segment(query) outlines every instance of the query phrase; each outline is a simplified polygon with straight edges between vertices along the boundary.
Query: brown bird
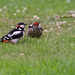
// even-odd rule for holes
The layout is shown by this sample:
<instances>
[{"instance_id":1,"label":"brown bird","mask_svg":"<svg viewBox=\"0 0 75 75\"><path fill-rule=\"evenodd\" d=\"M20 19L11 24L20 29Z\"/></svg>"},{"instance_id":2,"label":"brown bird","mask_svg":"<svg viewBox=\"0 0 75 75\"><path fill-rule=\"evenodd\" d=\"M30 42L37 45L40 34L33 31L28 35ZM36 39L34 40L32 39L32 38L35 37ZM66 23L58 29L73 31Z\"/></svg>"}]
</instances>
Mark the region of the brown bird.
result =
<instances>
[{"instance_id":1,"label":"brown bird","mask_svg":"<svg viewBox=\"0 0 75 75\"><path fill-rule=\"evenodd\" d=\"M42 34L43 30L40 24L38 23L40 22L35 22L28 27L29 29L27 31L27 36L30 37L35 37L39 38Z\"/></svg>"}]
</instances>

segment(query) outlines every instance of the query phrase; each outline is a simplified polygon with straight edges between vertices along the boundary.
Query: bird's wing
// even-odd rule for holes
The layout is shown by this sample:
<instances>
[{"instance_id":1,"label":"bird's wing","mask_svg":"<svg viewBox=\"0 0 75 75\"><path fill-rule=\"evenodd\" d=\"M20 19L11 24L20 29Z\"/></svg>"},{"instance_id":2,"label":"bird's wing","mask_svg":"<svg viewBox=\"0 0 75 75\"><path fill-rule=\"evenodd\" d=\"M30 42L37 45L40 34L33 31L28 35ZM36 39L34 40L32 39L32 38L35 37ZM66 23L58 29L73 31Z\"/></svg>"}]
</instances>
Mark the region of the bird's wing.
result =
<instances>
[{"instance_id":1,"label":"bird's wing","mask_svg":"<svg viewBox=\"0 0 75 75\"><path fill-rule=\"evenodd\" d=\"M11 37L8 35L6 35L1 38L2 42L4 40L11 40Z\"/></svg>"},{"instance_id":2,"label":"bird's wing","mask_svg":"<svg viewBox=\"0 0 75 75\"><path fill-rule=\"evenodd\" d=\"M11 40L12 38L12 36L11 35L16 31L18 30L16 28L12 30L6 35L1 38L2 42L4 40Z\"/></svg>"},{"instance_id":3,"label":"bird's wing","mask_svg":"<svg viewBox=\"0 0 75 75\"><path fill-rule=\"evenodd\" d=\"M23 35L23 31L16 31L11 35L12 39L21 38Z\"/></svg>"},{"instance_id":4,"label":"bird's wing","mask_svg":"<svg viewBox=\"0 0 75 75\"><path fill-rule=\"evenodd\" d=\"M38 28L42 30L43 32L43 29L40 24L39 24Z\"/></svg>"},{"instance_id":5,"label":"bird's wing","mask_svg":"<svg viewBox=\"0 0 75 75\"><path fill-rule=\"evenodd\" d=\"M43 31L43 30L42 26L40 29Z\"/></svg>"},{"instance_id":6,"label":"bird's wing","mask_svg":"<svg viewBox=\"0 0 75 75\"><path fill-rule=\"evenodd\" d=\"M15 28L12 30L6 35L4 37L5 40L11 40L12 38L12 34L17 31L17 28Z\"/></svg>"}]
</instances>

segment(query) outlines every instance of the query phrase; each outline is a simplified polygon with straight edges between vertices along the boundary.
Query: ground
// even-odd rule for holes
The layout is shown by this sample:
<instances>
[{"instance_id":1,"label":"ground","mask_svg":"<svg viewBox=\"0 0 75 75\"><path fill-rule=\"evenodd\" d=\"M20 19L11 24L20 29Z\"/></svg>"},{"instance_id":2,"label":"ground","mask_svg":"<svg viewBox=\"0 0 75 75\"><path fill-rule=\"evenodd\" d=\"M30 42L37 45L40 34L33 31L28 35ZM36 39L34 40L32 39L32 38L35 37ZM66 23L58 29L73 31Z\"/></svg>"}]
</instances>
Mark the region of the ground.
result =
<instances>
[{"instance_id":1,"label":"ground","mask_svg":"<svg viewBox=\"0 0 75 75\"><path fill-rule=\"evenodd\" d=\"M40 38L41 39L33 38L27 38L26 34L23 39L18 42L17 44L3 43L0 42L0 75L75 75L75 38L75 13L73 12L70 14L69 15L69 11L74 11L75 9L75 0L38 0L4 0L0 0L0 38L4 35L8 33L11 30L16 27L17 23L21 22L28 23L32 23L40 20L40 23L43 28L44 29L43 34ZM29 26L26 26L26 32L28 27Z\"/></svg>"}]
</instances>

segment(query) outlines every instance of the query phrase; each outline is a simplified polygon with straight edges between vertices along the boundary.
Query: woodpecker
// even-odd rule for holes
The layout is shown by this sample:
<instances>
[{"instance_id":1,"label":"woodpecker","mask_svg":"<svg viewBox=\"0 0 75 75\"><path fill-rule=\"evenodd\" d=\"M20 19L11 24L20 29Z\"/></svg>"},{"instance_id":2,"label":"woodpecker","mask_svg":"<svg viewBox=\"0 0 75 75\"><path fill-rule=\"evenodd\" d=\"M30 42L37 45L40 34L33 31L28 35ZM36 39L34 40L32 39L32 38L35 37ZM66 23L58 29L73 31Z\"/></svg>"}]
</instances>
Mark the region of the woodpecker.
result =
<instances>
[{"instance_id":1,"label":"woodpecker","mask_svg":"<svg viewBox=\"0 0 75 75\"><path fill-rule=\"evenodd\" d=\"M17 27L10 31L7 35L3 36L0 40L0 42L11 43L16 43L24 36L25 32L25 30L24 29L27 24L25 24L22 22L21 22L17 24Z\"/></svg>"},{"instance_id":2,"label":"woodpecker","mask_svg":"<svg viewBox=\"0 0 75 75\"><path fill-rule=\"evenodd\" d=\"M35 37L38 38L42 35L43 31L43 30L40 24L38 23L40 22L35 22L29 26L27 32L27 36L29 37L33 37L31 38Z\"/></svg>"}]
</instances>

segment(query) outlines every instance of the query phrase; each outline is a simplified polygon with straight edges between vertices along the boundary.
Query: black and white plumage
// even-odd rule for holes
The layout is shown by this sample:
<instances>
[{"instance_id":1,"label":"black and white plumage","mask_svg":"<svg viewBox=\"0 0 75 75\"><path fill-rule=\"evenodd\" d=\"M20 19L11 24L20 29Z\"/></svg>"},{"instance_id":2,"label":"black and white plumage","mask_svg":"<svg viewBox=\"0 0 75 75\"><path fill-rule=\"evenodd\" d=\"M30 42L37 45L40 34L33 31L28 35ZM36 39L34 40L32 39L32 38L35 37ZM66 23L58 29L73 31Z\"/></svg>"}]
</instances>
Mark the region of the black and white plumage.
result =
<instances>
[{"instance_id":1,"label":"black and white plumage","mask_svg":"<svg viewBox=\"0 0 75 75\"><path fill-rule=\"evenodd\" d=\"M25 24L21 22L22 23L18 23L16 28L15 28L8 33L7 35L3 36L0 40L0 42L11 43L17 43L18 39L19 40L24 36L25 30L24 31L25 25L28 25L26 24Z\"/></svg>"},{"instance_id":2,"label":"black and white plumage","mask_svg":"<svg viewBox=\"0 0 75 75\"><path fill-rule=\"evenodd\" d=\"M27 36L30 37L37 37L38 38L42 35L43 31L43 30L41 26L38 22L33 22L35 23L30 25L28 30L27 31Z\"/></svg>"}]
</instances>

